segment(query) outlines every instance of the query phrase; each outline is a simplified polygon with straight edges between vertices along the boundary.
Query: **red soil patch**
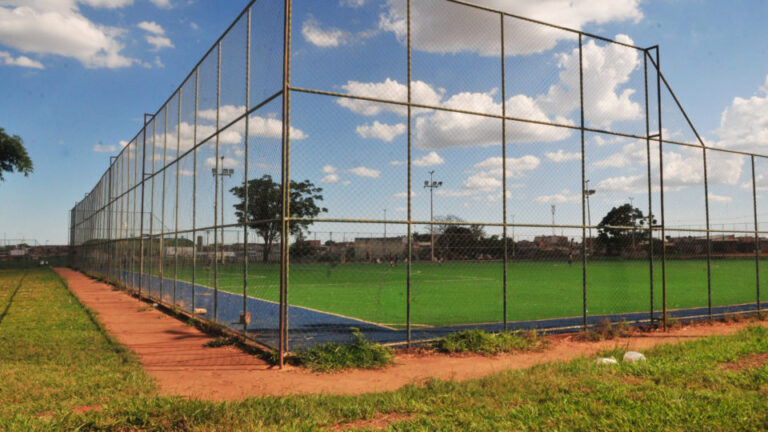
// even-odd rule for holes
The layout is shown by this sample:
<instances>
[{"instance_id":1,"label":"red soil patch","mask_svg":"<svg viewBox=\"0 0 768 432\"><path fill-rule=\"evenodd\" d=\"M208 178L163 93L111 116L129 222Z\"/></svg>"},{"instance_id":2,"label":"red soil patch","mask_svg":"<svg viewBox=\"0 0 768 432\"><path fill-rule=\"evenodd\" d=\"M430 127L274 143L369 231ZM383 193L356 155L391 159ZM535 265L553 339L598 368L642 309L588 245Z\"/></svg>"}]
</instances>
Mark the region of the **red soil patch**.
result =
<instances>
[{"instance_id":1,"label":"red soil patch","mask_svg":"<svg viewBox=\"0 0 768 432\"><path fill-rule=\"evenodd\" d=\"M721 365L721 369L737 372L747 369L756 368L760 367L768 363L768 353L759 353L746 356L736 361L727 363Z\"/></svg>"},{"instance_id":2,"label":"red soil patch","mask_svg":"<svg viewBox=\"0 0 768 432\"><path fill-rule=\"evenodd\" d=\"M750 322L705 324L684 327L664 332L635 333L629 337L597 342L580 341L575 334L550 336L547 348L541 351L499 355L491 357L476 355L449 356L431 353L404 353L395 355L395 366L380 370L355 370L332 374L313 373L300 368L287 367L282 370L272 368L265 362L234 347L204 348L204 344L212 338L175 319L157 319L166 315L156 310L145 310L144 304L106 284L97 282L73 270L60 268L56 271L69 282L70 289L85 305L98 313L100 321L117 340L137 353L145 369L156 378L160 392L210 400L237 400L254 396L322 393L327 394L358 394L396 390L404 385L422 382L430 378L449 380L468 380L511 369L522 369L544 363L570 360L577 357L594 355L598 352L615 348L640 351L662 344L682 342L713 335L729 335L747 326Z\"/></svg>"},{"instance_id":3,"label":"red soil patch","mask_svg":"<svg viewBox=\"0 0 768 432\"><path fill-rule=\"evenodd\" d=\"M416 417L414 415L394 413L388 413L372 419L359 420L352 422L339 424L332 428L333 431L342 431L352 429L360 429L365 428L375 430L384 430L394 423L404 421L411 420Z\"/></svg>"},{"instance_id":4,"label":"red soil patch","mask_svg":"<svg viewBox=\"0 0 768 432\"><path fill-rule=\"evenodd\" d=\"M85 413L93 411L101 411L103 407L96 405L92 406L82 406L74 407L73 410L74 413Z\"/></svg>"}]
</instances>

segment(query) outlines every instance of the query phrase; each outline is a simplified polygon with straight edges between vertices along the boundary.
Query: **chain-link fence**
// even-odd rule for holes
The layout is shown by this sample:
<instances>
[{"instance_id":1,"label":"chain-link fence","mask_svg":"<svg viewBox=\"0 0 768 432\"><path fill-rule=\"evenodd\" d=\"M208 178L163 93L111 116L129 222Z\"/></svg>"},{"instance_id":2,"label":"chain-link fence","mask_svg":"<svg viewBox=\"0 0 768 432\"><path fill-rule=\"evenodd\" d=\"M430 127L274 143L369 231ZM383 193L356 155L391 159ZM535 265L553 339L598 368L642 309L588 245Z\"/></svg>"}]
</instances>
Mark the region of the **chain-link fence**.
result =
<instances>
[{"instance_id":1,"label":"chain-link fence","mask_svg":"<svg viewBox=\"0 0 768 432\"><path fill-rule=\"evenodd\" d=\"M706 144L697 133L659 69L659 47L639 48L624 34L612 40L453 0L366 2L263 0L252 1L156 114L145 115L145 125L112 162L98 184L71 212L71 238L77 268L108 276L145 297L228 326L283 352L328 341L346 341L353 327L380 343L424 341L464 328L582 328L607 319L649 323L672 317L710 316L758 310L768 238L759 228L764 217L767 157L750 153L759 142Z\"/></svg>"}]
</instances>

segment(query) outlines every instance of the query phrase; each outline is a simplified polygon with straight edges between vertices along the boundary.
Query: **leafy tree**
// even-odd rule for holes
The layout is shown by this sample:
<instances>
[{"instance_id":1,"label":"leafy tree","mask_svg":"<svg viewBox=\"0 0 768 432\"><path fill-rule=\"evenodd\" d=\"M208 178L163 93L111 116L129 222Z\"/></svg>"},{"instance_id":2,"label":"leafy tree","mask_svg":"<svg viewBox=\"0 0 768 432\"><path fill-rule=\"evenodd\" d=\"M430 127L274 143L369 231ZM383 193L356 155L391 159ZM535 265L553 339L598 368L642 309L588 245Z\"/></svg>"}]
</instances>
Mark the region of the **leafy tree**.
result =
<instances>
[{"instance_id":1,"label":"leafy tree","mask_svg":"<svg viewBox=\"0 0 768 432\"><path fill-rule=\"evenodd\" d=\"M0 128L0 181L4 181L3 172L11 172L16 171L22 173L26 176L33 171L33 164L26 151L21 138L16 135L10 136L6 134L3 128Z\"/></svg>"},{"instance_id":2,"label":"leafy tree","mask_svg":"<svg viewBox=\"0 0 768 432\"><path fill-rule=\"evenodd\" d=\"M635 228L641 227L648 221L640 209L632 207L629 203L616 207L612 208L601 221L597 226L598 232L598 242L605 247L607 255L619 255L622 249L631 243L632 238L635 234Z\"/></svg>"},{"instance_id":3,"label":"leafy tree","mask_svg":"<svg viewBox=\"0 0 768 432\"><path fill-rule=\"evenodd\" d=\"M235 213L239 223L247 222L264 241L263 261L267 262L272 247L275 241L280 239L282 206L282 196L281 185L273 180L270 175L266 175L257 179L248 180L247 184L248 200L248 209L245 208L245 199L246 185L234 187L229 190L242 201L234 205ZM290 218L312 218L323 212L327 212L326 208L319 207L318 203L323 200L322 188L314 186L308 179L302 182L290 181ZM312 222L306 221L290 221L290 235L301 235Z\"/></svg>"}]
</instances>

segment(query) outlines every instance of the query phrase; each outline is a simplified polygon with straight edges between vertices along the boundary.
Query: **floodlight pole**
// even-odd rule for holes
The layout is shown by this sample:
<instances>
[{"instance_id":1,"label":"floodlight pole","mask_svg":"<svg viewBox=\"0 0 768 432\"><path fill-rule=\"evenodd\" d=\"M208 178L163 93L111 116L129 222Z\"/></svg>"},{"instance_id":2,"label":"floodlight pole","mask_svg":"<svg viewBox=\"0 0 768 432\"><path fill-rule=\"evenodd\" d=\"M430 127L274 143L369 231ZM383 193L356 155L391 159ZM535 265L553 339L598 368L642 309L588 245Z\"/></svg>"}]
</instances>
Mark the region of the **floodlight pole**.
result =
<instances>
[{"instance_id":1,"label":"floodlight pole","mask_svg":"<svg viewBox=\"0 0 768 432\"><path fill-rule=\"evenodd\" d=\"M585 187L584 192L587 204L588 223L589 227L589 241L591 247L592 245L592 232L591 215L590 196L595 194L595 189L589 189L590 180L585 180ZM589 253L591 253L591 249L590 247Z\"/></svg>"},{"instance_id":2,"label":"floodlight pole","mask_svg":"<svg viewBox=\"0 0 768 432\"><path fill-rule=\"evenodd\" d=\"M636 221L632 220L632 226L633 224L632 233L632 238L631 236L632 242L632 251L634 255L635 247L635 222ZM635 210L634 209L633 200L634 202L634 197L628 197L628 198L630 202L631 211Z\"/></svg>"},{"instance_id":3,"label":"floodlight pole","mask_svg":"<svg viewBox=\"0 0 768 432\"><path fill-rule=\"evenodd\" d=\"M224 190L225 192L224 183L224 177L230 177L234 174L234 169L228 169L224 168L224 156L220 156L221 165L221 169L217 171L217 168L212 168L212 174L214 177L219 176L221 177L221 222L224 226ZM222 265L225 264L224 251L223 247L224 245L224 229L222 226L221 233L221 238L222 252L221 261Z\"/></svg>"},{"instance_id":4,"label":"floodlight pole","mask_svg":"<svg viewBox=\"0 0 768 432\"><path fill-rule=\"evenodd\" d=\"M434 262L435 261L434 248L434 228L433 221L434 223L433 206L433 194L434 190L442 186L442 181L433 181L433 175L435 171L429 171L430 180L424 182L424 188L428 188L430 191L430 217L431 247L431 261Z\"/></svg>"},{"instance_id":5,"label":"floodlight pole","mask_svg":"<svg viewBox=\"0 0 768 432\"><path fill-rule=\"evenodd\" d=\"M387 237L387 209L383 209L384 221L384 239L388 238Z\"/></svg>"}]
</instances>

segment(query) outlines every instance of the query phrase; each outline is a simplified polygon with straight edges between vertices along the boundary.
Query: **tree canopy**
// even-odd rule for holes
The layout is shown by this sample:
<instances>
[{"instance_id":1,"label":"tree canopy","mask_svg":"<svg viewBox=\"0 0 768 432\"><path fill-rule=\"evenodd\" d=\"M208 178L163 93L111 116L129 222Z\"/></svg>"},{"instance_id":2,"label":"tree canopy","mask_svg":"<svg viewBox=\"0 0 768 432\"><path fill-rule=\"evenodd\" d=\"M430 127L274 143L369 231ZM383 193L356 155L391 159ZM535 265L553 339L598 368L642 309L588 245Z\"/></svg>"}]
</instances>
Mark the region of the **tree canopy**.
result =
<instances>
[{"instance_id":1,"label":"tree canopy","mask_svg":"<svg viewBox=\"0 0 768 432\"><path fill-rule=\"evenodd\" d=\"M644 226L648 218L644 216L641 210L633 207L629 204L625 204L618 207L613 207L606 215L597 226L598 232L598 240L602 246L604 246L608 255L619 255L622 249L632 244L632 240L636 234L634 229Z\"/></svg>"},{"instance_id":2,"label":"tree canopy","mask_svg":"<svg viewBox=\"0 0 768 432\"><path fill-rule=\"evenodd\" d=\"M0 181L4 180L3 172L12 172L14 171L22 173L26 176L33 171L33 164L23 144L23 140L19 136L15 135L9 136L0 126Z\"/></svg>"},{"instance_id":3,"label":"tree canopy","mask_svg":"<svg viewBox=\"0 0 768 432\"><path fill-rule=\"evenodd\" d=\"M233 187L230 191L241 201L234 205L235 213L239 223L247 223L264 240L263 255L263 261L267 262L272 247L276 240L280 239L282 206L282 194L281 185L273 180L270 175L265 175L260 178L249 180L247 184L248 202L247 211L245 201L246 185ZM318 205L323 199L322 188L314 186L308 179L301 182L290 181L290 218L312 218L328 210ZM312 222L306 221L292 221L290 223L290 235L301 235Z\"/></svg>"}]
</instances>

